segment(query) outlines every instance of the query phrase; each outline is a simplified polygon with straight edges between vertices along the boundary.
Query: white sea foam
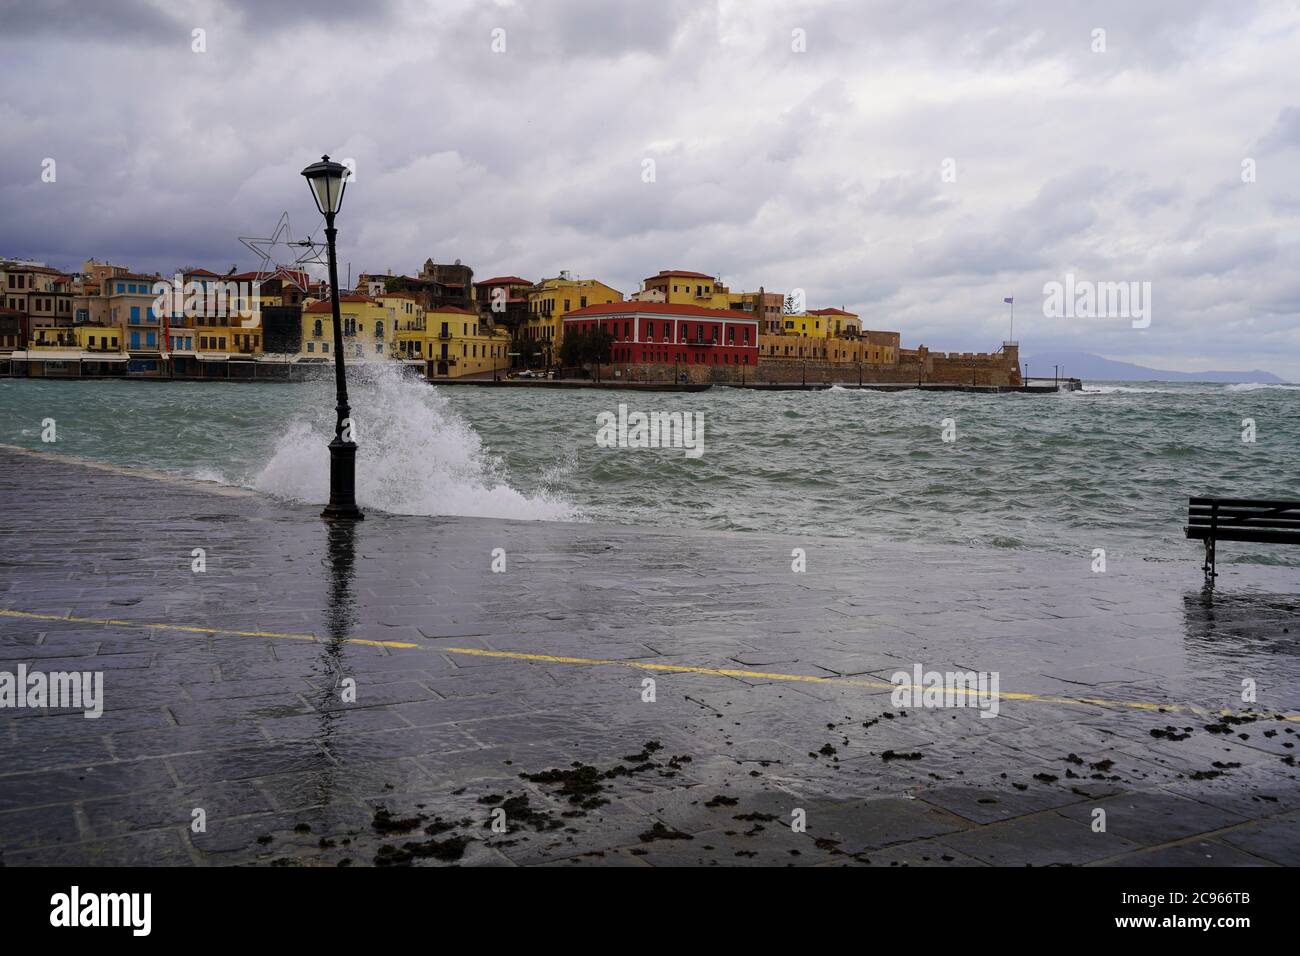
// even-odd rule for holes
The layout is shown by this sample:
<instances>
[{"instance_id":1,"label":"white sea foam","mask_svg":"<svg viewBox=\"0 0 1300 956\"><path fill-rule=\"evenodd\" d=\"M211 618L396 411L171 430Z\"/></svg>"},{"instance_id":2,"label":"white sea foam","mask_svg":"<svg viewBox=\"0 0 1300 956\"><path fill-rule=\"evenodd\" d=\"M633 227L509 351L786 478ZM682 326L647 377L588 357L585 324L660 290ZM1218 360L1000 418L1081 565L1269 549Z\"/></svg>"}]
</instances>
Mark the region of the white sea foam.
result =
<instances>
[{"instance_id":1,"label":"white sea foam","mask_svg":"<svg viewBox=\"0 0 1300 956\"><path fill-rule=\"evenodd\" d=\"M1249 392L1259 390L1271 389L1278 390L1300 390L1300 385L1273 383L1252 383L1237 383L1224 386L1224 390L1230 392Z\"/></svg>"},{"instance_id":2,"label":"white sea foam","mask_svg":"<svg viewBox=\"0 0 1300 956\"><path fill-rule=\"evenodd\" d=\"M384 368L349 377L349 388L358 445L357 498L359 505L397 514L495 517L530 520L574 520L582 517L572 505L548 491L529 496L509 486L502 463L484 450L478 434L450 406L437 389L420 380L403 377L394 369ZM269 461L247 482L251 487L282 497L321 504L328 499L327 444L333 433L332 406L328 421L294 421L277 442Z\"/></svg>"},{"instance_id":3,"label":"white sea foam","mask_svg":"<svg viewBox=\"0 0 1300 956\"><path fill-rule=\"evenodd\" d=\"M1090 386L1086 385L1079 391L1083 394L1168 394L1174 390L1147 387L1108 385L1098 385Z\"/></svg>"}]
</instances>

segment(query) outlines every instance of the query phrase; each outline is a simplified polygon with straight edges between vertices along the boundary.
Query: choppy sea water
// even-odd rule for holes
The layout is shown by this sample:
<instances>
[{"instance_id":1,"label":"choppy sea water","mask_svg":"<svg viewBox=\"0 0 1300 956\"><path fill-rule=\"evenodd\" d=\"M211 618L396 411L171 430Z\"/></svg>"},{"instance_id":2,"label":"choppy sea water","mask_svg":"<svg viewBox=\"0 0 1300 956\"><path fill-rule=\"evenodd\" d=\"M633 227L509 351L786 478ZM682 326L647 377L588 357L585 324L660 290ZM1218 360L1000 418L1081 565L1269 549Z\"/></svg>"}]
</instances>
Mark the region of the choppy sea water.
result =
<instances>
[{"instance_id":1,"label":"choppy sea water","mask_svg":"<svg viewBox=\"0 0 1300 956\"><path fill-rule=\"evenodd\" d=\"M349 376L359 444L358 497L363 506L401 514L486 516L542 520L591 520L655 527L682 527L905 540L1086 554L1095 548L1147 560L1189 560L1200 548L1181 534L1189 494L1300 498L1300 386L1140 383L1089 385L1084 392L1046 395L830 391L763 393L725 388L690 394L441 386L380 372ZM0 380L0 443L245 486L290 499L323 502L327 497L326 443L333 431L333 381L298 384ZM633 411L702 412L705 453L694 459L677 450L597 447L597 416L624 403ZM1300 565L1296 548L1234 544L1221 550L1220 560ZM58 442L42 442L42 420L55 419ZM1250 419L1255 441L1242 441Z\"/></svg>"}]
</instances>

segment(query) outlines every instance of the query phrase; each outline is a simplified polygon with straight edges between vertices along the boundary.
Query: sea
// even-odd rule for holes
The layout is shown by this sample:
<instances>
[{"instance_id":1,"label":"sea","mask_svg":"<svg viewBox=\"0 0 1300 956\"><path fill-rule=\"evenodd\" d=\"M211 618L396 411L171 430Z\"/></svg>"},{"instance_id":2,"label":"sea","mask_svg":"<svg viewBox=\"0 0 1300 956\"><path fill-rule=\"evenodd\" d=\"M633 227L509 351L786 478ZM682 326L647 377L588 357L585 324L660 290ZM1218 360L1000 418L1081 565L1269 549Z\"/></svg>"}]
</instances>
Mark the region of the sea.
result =
<instances>
[{"instance_id":1,"label":"sea","mask_svg":"<svg viewBox=\"0 0 1300 956\"><path fill-rule=\"evenodd\" d=\"M1045 394L830 390L767 392L721 387L695 393L435 385L380 367L349 370L358 455L358 500L362 507L418 518L446 515L859 538L872 542L905 541L1087 555L1100 548L1110 556L1160 562L1197 558L1200 546L1182 534L1189 495L1300 498L1300 385L1088 381L1082 391ZM0 443L253 489L294 502L324 503L328 491L327 448L334 426L334 382L260 383L0 379ZM616 414L692 412L703 425L702 454L597 442L602 413ZM1300 564L1295 548L1243 544L1221 549L1220 562Z\"/></svg>"}]
</instances>

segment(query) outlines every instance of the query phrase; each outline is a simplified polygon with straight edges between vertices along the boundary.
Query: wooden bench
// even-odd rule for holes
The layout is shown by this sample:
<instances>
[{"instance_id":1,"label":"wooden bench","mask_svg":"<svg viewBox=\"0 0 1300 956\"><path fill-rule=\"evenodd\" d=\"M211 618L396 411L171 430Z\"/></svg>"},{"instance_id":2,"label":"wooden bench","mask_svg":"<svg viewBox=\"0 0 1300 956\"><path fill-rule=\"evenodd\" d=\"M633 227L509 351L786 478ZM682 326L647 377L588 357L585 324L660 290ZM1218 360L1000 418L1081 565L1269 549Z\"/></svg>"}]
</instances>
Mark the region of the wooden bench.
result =
<instances>
[{"instance_id":1,"label":"wooden bench","mask_svg":"<svg viewBox=\"0 0 1300 956\"><path fill-rule=\"evenodd\" d=\"M1300 501L1289 501L1204 497L1190 497L1189 502L1188 524L1185 529L1187 538L1204 540L1205 546L1205 561L1203 569L1207 578L1215 578L1215 548L1217 540L1251 542L1300 544Z\"/></svg>"}]
</instances>

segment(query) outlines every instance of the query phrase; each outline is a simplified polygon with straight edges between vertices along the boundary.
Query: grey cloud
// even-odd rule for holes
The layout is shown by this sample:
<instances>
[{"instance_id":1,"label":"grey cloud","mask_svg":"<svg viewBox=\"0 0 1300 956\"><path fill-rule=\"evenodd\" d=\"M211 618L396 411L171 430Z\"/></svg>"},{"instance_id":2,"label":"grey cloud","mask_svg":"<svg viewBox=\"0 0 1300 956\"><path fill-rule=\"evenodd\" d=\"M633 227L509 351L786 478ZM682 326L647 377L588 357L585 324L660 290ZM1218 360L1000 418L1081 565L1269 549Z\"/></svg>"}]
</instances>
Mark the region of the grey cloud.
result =
<instances>
[{"instance_id":1,"label":"grey cloud","mask_svg":"<svg viewBox=\"0 0 1300 956\"><path fill-rule=\"evenodd\" d=\"M631 292L642 277L669 266L720 272L732 288L806 289L811 303L859 309L869 327L902 329L906 342L964 350L994 345L1006 332L1002 295L1017 295L1017 329L1028 350L1068 344L1118 356L1143 350L1191 360L1219 349L1235 363L1300 375L1300 295L1289 267L1300 243L1300 184L1290 159L1300 139L1300 65L1289 48L1297 17L1258 3L958 3L593 3L583 0L498 4L472 2L263 6L249 0L213 4L208 54L151 40L162 30L188 34L191 6L162 3L81 4L76 11L0 0L8 85L0 101L0 255L30 255L67 269L94 255L153 272L187 261L218 269L253 265L236 237L266 232L286 208L301 234L318 220L298 170L322 152L357 159L360 174L340 221L340 251L354 269L416 270L426 257L467 260L478 272L542 277L566 268ZM1156 285L1156 318L1143 337L1126 328L1054 322L1035 313L1042 284L1069 269L1101 280L1148 279ZM1259 181L1242 184L1238 162L1257 154ZM809 53L789 52L791 27L808 29ZM1092 27L1108 29L1108 53L1089 52ZM58 183L39 181L43 157L58 159ZM492 54L490 30L507 29L508 53ZM642 158L658 160L658 182L641 183ZM956 158L957 182L940 180L940 163Z\"/></svg>"}]
</instances>

